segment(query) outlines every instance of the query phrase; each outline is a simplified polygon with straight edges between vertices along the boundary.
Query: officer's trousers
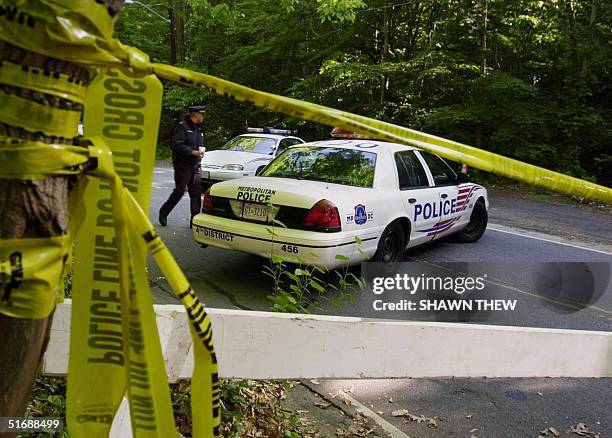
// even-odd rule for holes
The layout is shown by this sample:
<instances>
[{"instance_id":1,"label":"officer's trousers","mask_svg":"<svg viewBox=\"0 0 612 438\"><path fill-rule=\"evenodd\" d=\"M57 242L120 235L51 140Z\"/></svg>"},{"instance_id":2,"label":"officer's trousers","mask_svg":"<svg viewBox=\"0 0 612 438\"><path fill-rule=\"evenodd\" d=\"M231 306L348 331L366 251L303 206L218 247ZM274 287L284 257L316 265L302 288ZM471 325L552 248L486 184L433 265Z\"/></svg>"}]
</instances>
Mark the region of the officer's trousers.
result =
<instances>
[{"instance_id":1,"label":"officer's trousers","mask_svg":"<svg viewBox=\"0 0 612 438\"><path fill-rule=\"evenodd\" d=\"M187 189L190 197L190 208L192 217L201 212L201 201L202 193L200 168L196 165L175 160L173 163L174 171L175 187L167 201L161 207L160 212L163 216L167 216L182 198Z\"/></svg>"}]
</instances>

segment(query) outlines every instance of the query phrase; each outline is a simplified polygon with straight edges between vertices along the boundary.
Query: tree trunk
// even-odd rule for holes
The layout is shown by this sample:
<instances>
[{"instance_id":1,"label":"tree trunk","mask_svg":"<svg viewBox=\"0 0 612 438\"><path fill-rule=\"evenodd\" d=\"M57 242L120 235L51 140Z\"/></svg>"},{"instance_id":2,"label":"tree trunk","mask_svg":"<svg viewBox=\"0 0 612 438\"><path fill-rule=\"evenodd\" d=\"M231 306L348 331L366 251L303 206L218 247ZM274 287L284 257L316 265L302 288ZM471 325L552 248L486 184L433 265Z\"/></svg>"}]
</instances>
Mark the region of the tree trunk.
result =
<instances>
[{"instance_id":1,"label":"tree trunk","mask_svg":"<svg viewBox=\"0 0 612 438\"><path fill-rule=\"evenodd\" d=\"M178 39L177 30L177 20L174 8L172 7L168 9L169 21L169 31L170 53L170 65L177 65L177 37Z\"/></svg>"},{"instance_id":2,"label":"tree trunk","mask_svg":"<svg viewBox=\"0 0 612 438\"><path fill-rule=\"evenodd\" d=\"M591 11L590 15L589 26L590 38L593 39L594 37L594 26L597 19L598 12L599 8L599 0L591 0ZM584 53L582 60L580 75L580 79L584 82L586 79L588 68L588 54Z\"/></svg>"},{"instance_id":3,"label":"tree trunk","mask_svg":"<svg viewBox=\"0 0 612 438\"><path fill-rule=\"evenodd\" d=\"M40 180L0 179L0 239L44 238L65 235L68 229L68 197L75 176L49 176ZM32 388L49 338L52 316L40 319L14 318L0 314L0 417L14 416L19 418L24 415L31 397ZM31 69L50 68L49 76L57 78L57 89L62 90L67 75L69 83L77 80L87 84L93 72L87 67L34 53L0 41L0 60L7 60L23 67L24 73ZM6 137L31 141L35 140L51 144L58 143L73 144L74 140L45 135L46 126L57 114L52 111L45 112L43 105L57 108L58 101L50 100L35 102L40 115L41 126L29 132L18 126L11 126L0 121L0 134ZM25 97L34 95L26 88L14 87L16 92ZM72 108L78 108L76 102L72 102ZM3 436L14 436L14 434L3 434ZM37 122L36 117L29 122ZM3 293L4 284L0 284Z\"/></svg>"},{"instance_id":4,"label":"tree trunk","mask_svg":"<svg viewBox=\"0 0 612 438\"><path fill-rule=\"evenodd\" d=\"M488 0L485 0L484 13L483 33L482 38L482 67L483 75L486 76L487 74L487 49L488 51L487 45L488 11Z\"/></svg>"},{"instance_id":5,"label":"tree trunk","mask_svg":"<svg viewBox=\"0 0 612 438\"><path fill-rule=\"evenodd\" d=\"M70 177L56 176L37 181L27 181L0 179L0 209L3 213L0 219L0 239L26 238L59 236L67 233L68 221L67 201L69 190ZM31 392L48 339L53 315L43 319L18 319L0 315L0 391L0 417L12 416L23 417L31 397Z\"/></svg>"},{"instance_id":6,"label":"tree trunk","mask_svg":"<svg viewBox=\"0 0 612 438\"><path fill-rule=\"evenodd\" d=\"M390 28L389 22L390 20L388 10L389 8L388 1L384 1L384 6L383 31L383 45L381 59L381 64L385 63L387 59L387 55L389 51L389 36ZM382 105L385 100L385 92L388 78L384 74L381 76L380 95L380 104Z\"/></svg>"},{"instance_id":7,"label":"tree trunk","mask_svg":"<svg viewBox=\"0 0 612 438\"><path fill-rule=\"evenodd\" d=\"M185 17L187 14L187 6L185 0L176 0L175 5L177 13L175 13L176 27L176 53L177 63L184 63L186 54L185 47Z\"/></svg>"}]
</instances>

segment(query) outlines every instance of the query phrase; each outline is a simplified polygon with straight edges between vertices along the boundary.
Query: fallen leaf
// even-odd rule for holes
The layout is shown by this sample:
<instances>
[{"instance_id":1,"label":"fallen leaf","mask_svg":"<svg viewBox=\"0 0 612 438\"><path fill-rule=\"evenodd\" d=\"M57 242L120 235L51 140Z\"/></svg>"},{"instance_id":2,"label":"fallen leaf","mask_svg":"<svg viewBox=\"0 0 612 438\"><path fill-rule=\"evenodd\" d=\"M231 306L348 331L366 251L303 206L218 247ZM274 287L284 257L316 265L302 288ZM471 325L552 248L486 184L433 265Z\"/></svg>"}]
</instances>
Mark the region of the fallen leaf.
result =
<instances>
[{"instance_id":1,"label":"fallen leaf","mask_svg":"<svg viewBox=\"0 0 612 438\"><path fill-rule=\"evenodd\" d=\"M330 404L332 403L322 402L315 402L314 405L322 409L325 409L332 405Z\"/></svg>"},{"instance_id":2,"label":"fallen leaf","mask_svg":"<svg viewBox=\"0 0 612 438\"><path fill-rule=\"evenodd\" d=\"M412 415L409 411L405 409L400 410L392 411L391 415L395 417L403 417L410 421L421 423L427 423L428 427L437 428L438 426L438 422L437 417L427 417L423 415Z\"/></svg>"},{"instance_id":3,"label":"fallen leaf","mask_svg":"<svg viewBox=\"0 0 612 438\"><path fill-rule=\"evenodd\" d=\"M558 438L559 436L560 438L560 432L558 432L555 428L551 426L551 427L548 428L548 429L554 436Z\"/></svg>"},{"instance_id":4,"label":"fallen leaf","mask_svg":"<svg viewBox=\"0 0 612 438\"><path fill-rule=\"evenodd\" d=\"M402 410L396 410L391 412L391 416L395 417L406 416L410 415L409 411L405 409L400 409Z\"/></svg>"},{"instance_id":5,"label":"fallen leaf","mask_svg":"<svg viewBox=\"0 0 612 438\"><path fill-rule=\"evenodd\" d=\"M571 426L570 428L570 432L580 436L585 436L595 438L599 438L600 434L589 430L588 426L584 423L579 423L575 426Z\"/></svg>"},{"instance_id":6,"label":"fallen leaf","mask_svg":"<svg viewBox=\"0 0 612 438\"><path fill-rule=\"evenodd\" d=\"M466 416L466 417L468 420L473 418L473 415L471 414L467 415Z\"/></svg>"}]
</instances>

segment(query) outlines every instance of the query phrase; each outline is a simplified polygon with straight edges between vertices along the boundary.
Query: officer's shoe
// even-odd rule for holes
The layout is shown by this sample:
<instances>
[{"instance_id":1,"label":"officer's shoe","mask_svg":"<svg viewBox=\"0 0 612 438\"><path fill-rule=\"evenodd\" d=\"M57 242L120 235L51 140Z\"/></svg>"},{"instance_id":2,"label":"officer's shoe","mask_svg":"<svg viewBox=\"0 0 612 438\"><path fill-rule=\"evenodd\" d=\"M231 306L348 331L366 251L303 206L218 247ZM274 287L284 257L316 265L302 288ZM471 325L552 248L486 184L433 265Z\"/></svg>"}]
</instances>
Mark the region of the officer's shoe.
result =
<instances>
[{"instance_id":1,"label":"officer's shoe","mask_svg":"<svg viewBox=\"0 0 612 438\"><path fill-rule=\"evenodd\" d=\"M167 224L167 215L163 214L161 210L160 209L158 218L160 225L165 227Z\"/></svg>"}]
</instances>

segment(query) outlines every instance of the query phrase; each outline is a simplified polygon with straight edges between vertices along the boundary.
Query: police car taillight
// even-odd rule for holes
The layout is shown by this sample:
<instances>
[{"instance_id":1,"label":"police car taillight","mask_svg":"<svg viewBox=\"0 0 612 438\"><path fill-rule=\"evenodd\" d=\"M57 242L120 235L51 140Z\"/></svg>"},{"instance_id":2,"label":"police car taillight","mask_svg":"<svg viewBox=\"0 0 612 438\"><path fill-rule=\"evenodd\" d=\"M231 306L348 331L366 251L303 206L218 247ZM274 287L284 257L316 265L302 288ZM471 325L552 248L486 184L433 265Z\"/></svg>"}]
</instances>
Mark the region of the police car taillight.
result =
<instances>
[{"instance_id":1,"label":"police car taillight","mask_svg":"<svg viewBox=\"0 0 612 438\"><path fill-rule=\"evenodd\" d=\"M310 210L304 221L304 226L310 228L322 229L326 231L339 231L341 227L339 211L337 207L330 201L324 199L317 202Z\"/></svg>"},{"instance_id":2,"label":"police car taillight","mask_svg":"<svg viewBox=\"0 0 612 438\"><path fill-rule=\"evenodd\" d=\"M213 204L212 197L210 194L210 189L208 189L205 193L204 197L203 208L204 211L209 211L213 210Z\"/></svg>"}]
</instances>

